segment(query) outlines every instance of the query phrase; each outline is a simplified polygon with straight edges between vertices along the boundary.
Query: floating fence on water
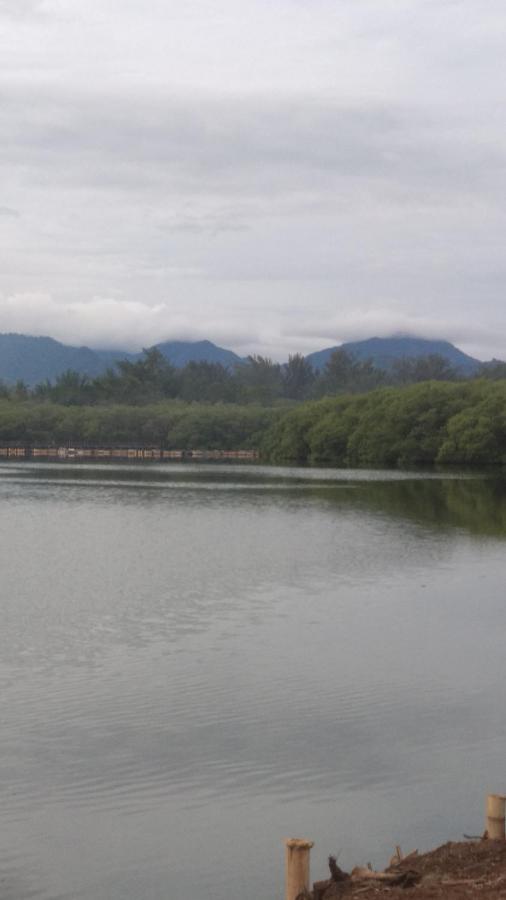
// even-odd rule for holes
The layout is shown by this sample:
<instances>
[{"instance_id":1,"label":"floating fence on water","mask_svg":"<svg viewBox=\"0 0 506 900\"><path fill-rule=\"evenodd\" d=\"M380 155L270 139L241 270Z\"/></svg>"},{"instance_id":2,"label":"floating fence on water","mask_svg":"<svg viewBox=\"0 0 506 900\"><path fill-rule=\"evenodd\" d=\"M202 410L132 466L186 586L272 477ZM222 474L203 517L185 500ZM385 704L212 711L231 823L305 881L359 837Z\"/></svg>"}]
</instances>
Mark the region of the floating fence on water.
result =
<instances>
[{"instance_id":1,"label":"floating fence on water","mask_svg":"<svg viewBox=\"0 0 506 900\"><path fill-rule=\"evenodd\" d=\"M0 458L47 459L120 459L155 460L176 460L207 461L230 460L253 461L258 460L259 455L258 450L202 450L198 449L182 450L170 450L148 447L135 448L121 447L60 447L2 446L0 450Z\"/></svg>"}]
</instances>

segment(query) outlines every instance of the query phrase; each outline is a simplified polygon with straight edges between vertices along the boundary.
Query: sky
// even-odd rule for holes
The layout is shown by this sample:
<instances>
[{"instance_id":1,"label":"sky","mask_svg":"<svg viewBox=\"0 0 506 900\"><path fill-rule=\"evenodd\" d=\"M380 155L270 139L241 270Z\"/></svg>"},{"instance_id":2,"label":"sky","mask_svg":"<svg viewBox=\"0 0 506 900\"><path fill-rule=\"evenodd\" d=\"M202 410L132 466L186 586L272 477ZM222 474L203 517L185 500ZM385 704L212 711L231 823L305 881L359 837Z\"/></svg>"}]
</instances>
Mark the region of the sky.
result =
<instances>
[{"instance_id":1,"label":"sky","mask_svg":"<svg viewBox=\"0 0 506 900\"><path fill-rule=\"evenodd\" d=\"M506 357L506 254L504 250L506 215L506 4L499 0L218 0L0 0L0 330L49 335L68 343L136 349L164 340L211 340L244 355L257 352L278 360L352 340L401 332L450 340L479 358Z\"/></svg>"}]
</instances>

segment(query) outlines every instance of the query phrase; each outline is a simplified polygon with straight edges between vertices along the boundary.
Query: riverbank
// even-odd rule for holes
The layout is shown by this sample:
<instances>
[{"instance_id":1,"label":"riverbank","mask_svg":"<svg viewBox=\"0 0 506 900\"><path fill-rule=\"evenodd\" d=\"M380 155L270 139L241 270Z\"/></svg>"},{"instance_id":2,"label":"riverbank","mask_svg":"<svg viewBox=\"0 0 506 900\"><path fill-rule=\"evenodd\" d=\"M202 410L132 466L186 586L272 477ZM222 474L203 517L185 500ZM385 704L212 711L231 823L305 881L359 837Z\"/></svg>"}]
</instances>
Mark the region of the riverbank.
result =
<instances>
[{"instance_id":1,"label":"riverbank","mask_svg":"<svg viewBox=\"0 0 506 900\"><path fill-rule=\"evenodd\" d=\"M258 451L263 462L284 465L324 465L338 467L411 467L436 465L503 468L506 464L506 381L473 380L460 382L427 382L405 387L385 388L361 394L335 394L320 400L301 403L281 401L269 405L224 403L190 403L173 399L143 405L130 402L85 404L57 403L30 396L23 398L12 396L0 398L0 447L60 448L93 447L161 448L165 451Z\"/></svg>"},{"instance_id":2,"label":"riverbank","mask_svg":"<svg viewBox=\"0 0 506 900\"><path fill-rule=\"evenodd\" d=\"M407 900L411 896L417 900L469 900L474 897L483 900L495 900L506 897L506 840L481 840L451 842L425 854L411 853L404 858L393 858L383 873L373 873L366 869L354 869L351 874L343 873L335 880L331 877L328 881L316 882L307 900L335 900L339 898L367 900L374 897L387 897L391 900Z\"/></svg>"}]
</instances>

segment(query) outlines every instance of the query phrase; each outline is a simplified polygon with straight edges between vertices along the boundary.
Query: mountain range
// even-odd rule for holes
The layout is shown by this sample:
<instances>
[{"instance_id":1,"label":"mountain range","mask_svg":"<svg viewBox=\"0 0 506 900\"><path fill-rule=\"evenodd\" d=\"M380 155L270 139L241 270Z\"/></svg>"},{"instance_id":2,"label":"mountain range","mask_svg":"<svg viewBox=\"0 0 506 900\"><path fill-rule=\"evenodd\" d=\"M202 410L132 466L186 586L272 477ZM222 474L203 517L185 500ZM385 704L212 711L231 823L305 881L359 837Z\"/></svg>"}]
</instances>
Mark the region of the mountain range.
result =
<instances>
[{"instance_id":1,"label":"mountain range","mask_svg":"<svg viewBox=\"0 0 506 900\"><path fill-rule=\"evenodd\" d=\"M466 354L448 341L424 339L408 335L399 335L386 338L374 337L363 341L344 343L339 347L356 360L362 361L371 360L377 368L388 371L396 361L403 359L413 359L435 355L443 357L455 369L465 375L471 375L484 364L480 361ZM310 354L306 357L317 370L323 368L336 348L332 347Z\"/></svg>"},{"instance_id":2,"label":"mountain range","mask_svg":"<svg viewBox=\"0 0 506 900\"><path fill-rule=\"evenodd\" d=\"M57 376L70 369L95 378L121 359L136 361L143 354L117 350L94 350L84 346L78 347L63 344L50 337L39 337L12 333L0 335L0 380L11 383L21 380L31 386L49 379L53 381ZM396 360L404 358L416 358L437 354L443 357L456 369L466 375L472 375L483 363L461 351L450 342L424 339L405 335L377 338L343 344L339 347L357 360L371 360L376 367L388 370ZM191 361L203 361L219 363L229 368L246 361L232 351L218 346L207 340L197 342L167 341L155 345L168 361L177 367L182 367ZM322 369L337 347L333 346L310 354L305 358L318 370Z\"/></svg>"},{"instance_id":3,"label":"mountain range","mask_svg":"<svg viewBox=\"0 0 506 900\"><path fill-rule=\"evenodd\" d=\"M38 337L20 334L0 334L0 380L10 384L22 379L29 387L49 379L53 382L56 377L69 369L90 377L96 377L119 361L125 359L134 361L142 357L142 353L134 353L118 350L93 350L85 346L78 347L63 344L50 337ZM183 367L190 361L200 361L217 362L229 367L241 362L241 358L232 351L218 347L208 340L196 342L165 342L156 345L162 354L176 367Z\"/></svg>"}]
</instances>

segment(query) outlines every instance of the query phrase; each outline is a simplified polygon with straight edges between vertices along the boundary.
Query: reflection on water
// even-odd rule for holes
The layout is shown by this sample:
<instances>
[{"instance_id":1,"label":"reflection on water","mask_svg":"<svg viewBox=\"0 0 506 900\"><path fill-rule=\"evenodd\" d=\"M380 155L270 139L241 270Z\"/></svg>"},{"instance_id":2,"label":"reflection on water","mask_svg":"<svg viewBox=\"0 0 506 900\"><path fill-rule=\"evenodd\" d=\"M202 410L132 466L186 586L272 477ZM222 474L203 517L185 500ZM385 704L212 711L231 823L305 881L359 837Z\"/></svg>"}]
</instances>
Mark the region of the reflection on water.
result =
<instances>
[{"instance_id":1,"label":"reflection on water","mask_svg":"<svg viewBox=\"0 0 506 900\"><path fill-rule=\"evenodd\" d=\"M1 716L0 803L4 828L0 840L2 898L210 898L282 896L282 836L298 833L316 840L314 874L325 873L325 855L339 849L345 866L369 859L382 863L396 842L422 847L481 828L482 797L490 789L502 789L504 749L504 584L505 483L498 479L440 474L284 469L245 466L0 463L0 541L2 560L0 655Z\"/></svg>"},{"instance_id":2,"label":"reflection on water","mask_svg":"<svg viewBox=\"0 0 506 900\"><path fill-rule=\"evenodd\" d=\"M26 498L30 485L47 485L47 481L68 487L121 488L119 503L125 502L125 488L134 489L136 502L148 501L148 491L198 491L199 501L204 499L207 492L268 493L270 498L277 492L289 492L293 497L303 492L305 499L313 498L340 505L346 505L420 523L424 522L437 528L461 527L476 533L499 536L506 534L506 478L496 474L480 475L458 472L434 472L393 470L307 469L245 465L151 464L71 463L48 463L30 464L11 461L0 466L3 491L0 500L17 496L17 488L10 494L6 484L26 486L22 496ZM68 491L61 499L73 502L75 495ZM344 488L353 489L353 496L343 494Z\"/></svg>"}]
</instances>

